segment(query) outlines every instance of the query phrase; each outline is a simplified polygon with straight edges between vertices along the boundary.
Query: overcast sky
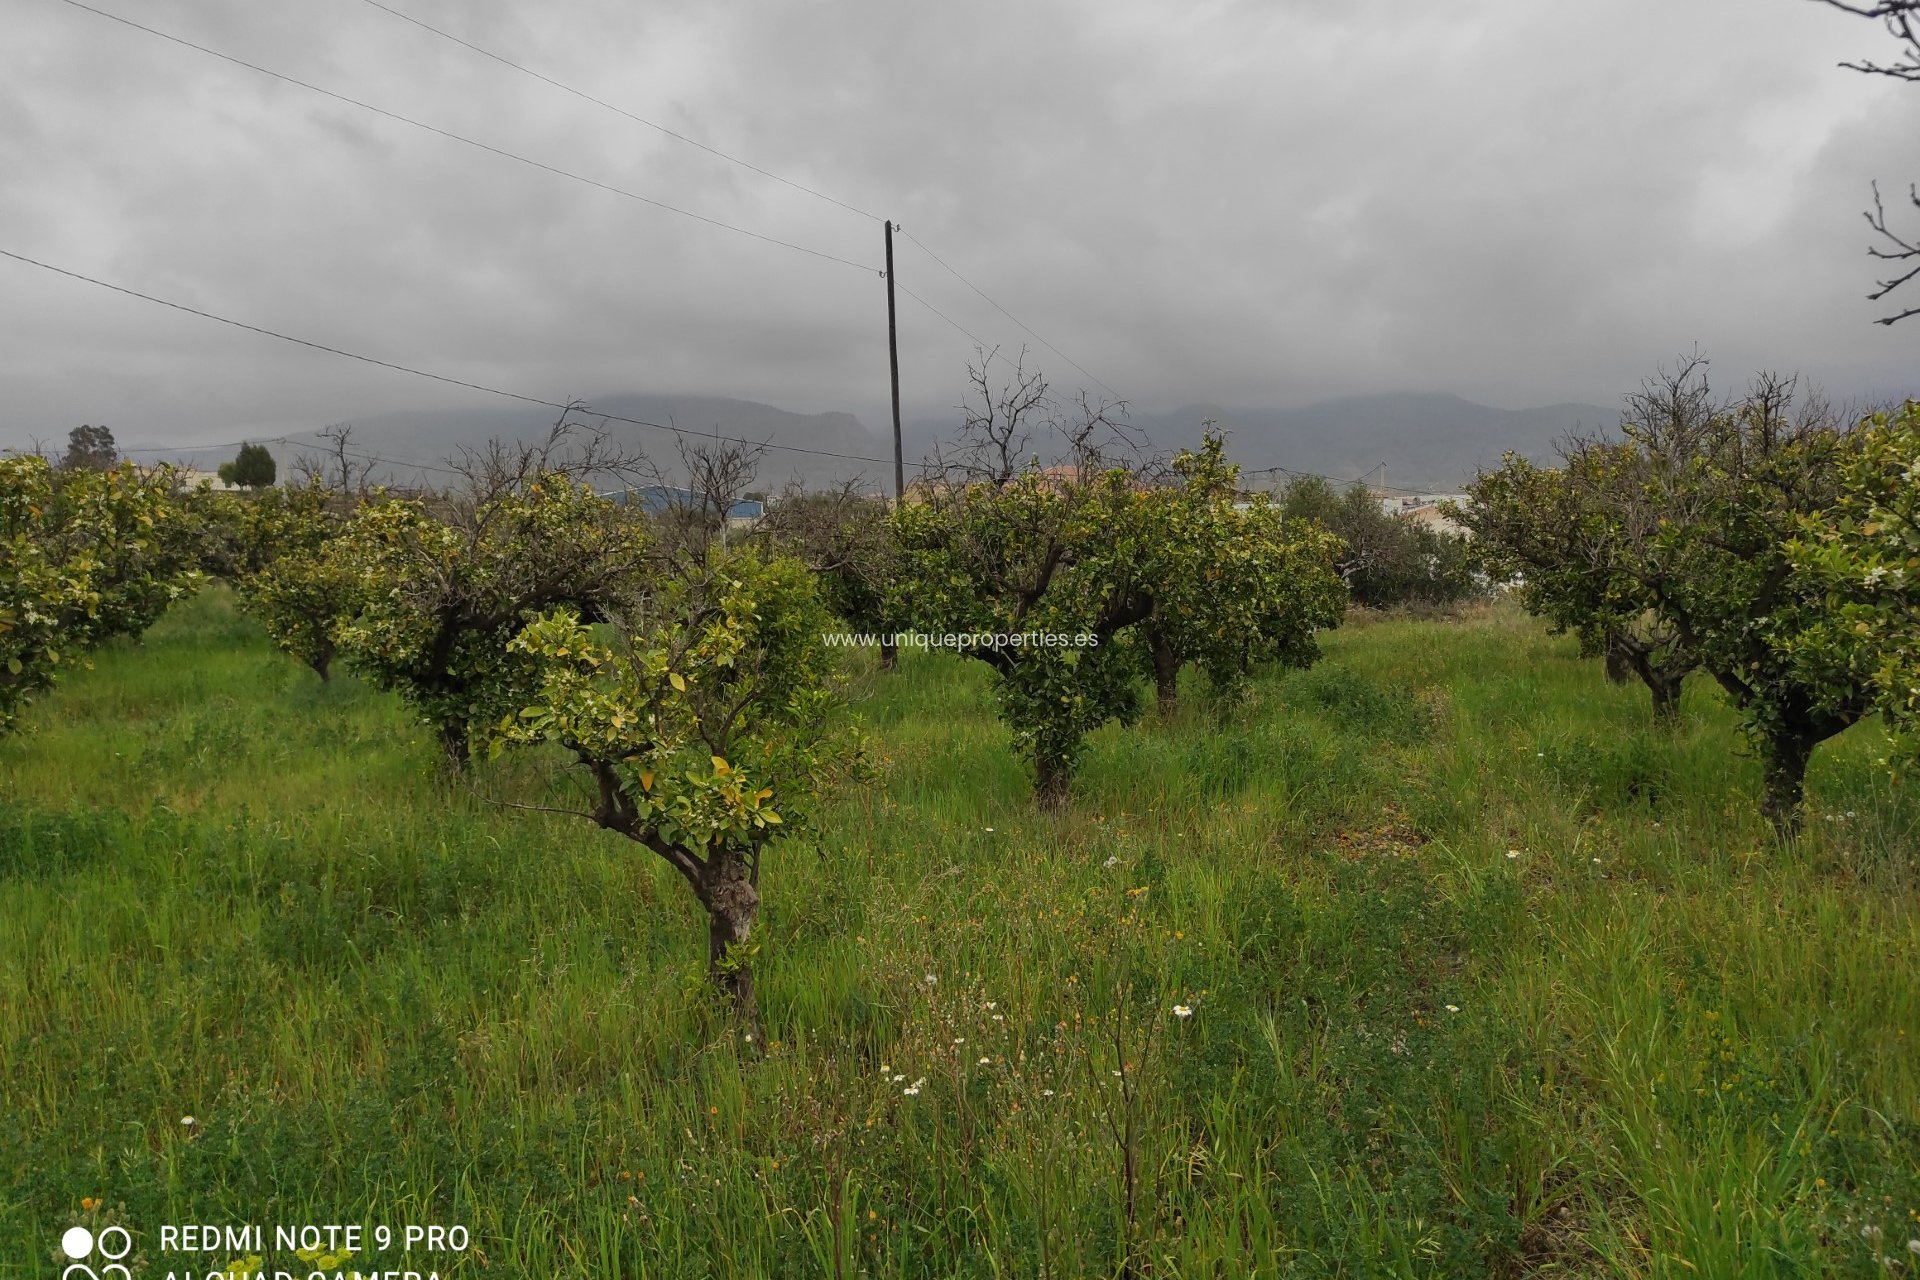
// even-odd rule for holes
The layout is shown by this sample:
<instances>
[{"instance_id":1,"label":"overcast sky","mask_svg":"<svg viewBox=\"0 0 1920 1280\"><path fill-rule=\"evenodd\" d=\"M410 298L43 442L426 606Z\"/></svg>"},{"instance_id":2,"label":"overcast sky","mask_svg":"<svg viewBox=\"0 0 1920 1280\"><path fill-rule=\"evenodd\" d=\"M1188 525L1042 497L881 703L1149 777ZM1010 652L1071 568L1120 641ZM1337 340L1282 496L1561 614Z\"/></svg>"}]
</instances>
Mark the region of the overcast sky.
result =
<instances>
[{"instance_id":1,"label":"overcast sky","mask_svg":"<svg viewBox=\"0 0 1920 1280\"><path fill-rule=\"evenodd\" d=\"M1727 384L1762 366L1802 370L1839 394L1920 390L1920 319L1877 327L1863 210L1870 178L1899 193L1920 174L1920 89L1836 69L1840 59L1895 52L1879 26L1804 0L1466 0L1412 7L1376 0L634 3L623 0L392 0L392 6L692 138L901 225L1091 374L1143 407L1292 405L1341 394L1441 390L1510 408L1572 399L1611 404L1659 362L1698 343ZM99 7L377 106L695 213L866 265L814 258L551 175L208 57L55 0L0 0L0 248L302 338L551 400L630 391L730 395L806 412L846 408L879 427L887 390L881 226L506 68L357 0L97 0ZM105 420L124 444L236 439L400 409L497 405L491 398L278 343L0 258L0 447ZM899 300L906 411L940 412L957 402L972 343L916 301ZM1028 336L904 239L897 279L979 338L1014 349ZM1085 379L1037 343L1034 356L1063 387Z\"/></svg>"}]
</instances>

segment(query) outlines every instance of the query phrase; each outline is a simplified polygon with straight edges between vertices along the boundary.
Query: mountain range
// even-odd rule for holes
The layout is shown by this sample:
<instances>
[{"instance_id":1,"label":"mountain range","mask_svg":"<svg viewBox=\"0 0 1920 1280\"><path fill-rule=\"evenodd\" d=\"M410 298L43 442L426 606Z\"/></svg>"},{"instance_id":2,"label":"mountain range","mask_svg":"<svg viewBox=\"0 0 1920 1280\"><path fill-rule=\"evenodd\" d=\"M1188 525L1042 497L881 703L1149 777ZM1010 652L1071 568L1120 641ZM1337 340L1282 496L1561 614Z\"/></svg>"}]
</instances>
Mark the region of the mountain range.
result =
<instances>
[{"instance_id":1,"label":"mountain range","mask_svg":"<svg viewBox=\"0 0 1920 1280\"><path fill-rule=\"evenodd\" d=\"M1518 410L1500 409L1446 394L1398 393L1328 400L1294 408L1231 408L1199 403L1168 412L1135 412L1128 421L1154 452L1196 445L1208 419L1229 434L1229 456L1249 469L1281 468L1346 480L1364 477L1399 488L1451 491L1509 450L1540 460L1550 456L1554 442L1570 432L1604 430L1618 420L1618 410L1591 404L1565 403ZM596 413L674 427L690 436L718 434L777 445L763 457L757 487L775 489L792 479L813 486L857 477L881 489L891 486L891 434L884 423L867 423L848 412L800 414L759 402L723 398L625 393L593 400ZM414 410L354 420L354 446L385 461L385 475L398 479L426 475L412 464L442 464L448 456L494 437L527 439L545 432L557 415L549 409ZM941 418L917 416L902 423L909 477L937 441L952 441L958 425L958 411ZM646 450L670 477L676 472L673 436L665 431L613 420L607 425L623 442ZM178 458L208 469L225 455L189 448ZM274 447L284 463L305 450L297 443Z\"/></svg>"}]
</instances>

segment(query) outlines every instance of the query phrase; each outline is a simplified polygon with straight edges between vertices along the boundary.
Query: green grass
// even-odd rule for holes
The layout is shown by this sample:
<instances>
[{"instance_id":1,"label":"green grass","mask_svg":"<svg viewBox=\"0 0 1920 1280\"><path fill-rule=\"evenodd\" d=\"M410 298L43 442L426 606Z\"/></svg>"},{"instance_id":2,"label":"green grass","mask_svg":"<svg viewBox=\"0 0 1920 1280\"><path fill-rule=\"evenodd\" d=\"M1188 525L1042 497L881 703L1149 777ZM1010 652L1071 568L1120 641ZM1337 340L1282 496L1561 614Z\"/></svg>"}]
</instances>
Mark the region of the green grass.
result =
<instances>
[{"instance_id":1,"label":"green grass","mask_svg":"<svg viewBox=\"0 0 1920 1280\"><path fill-rule=\"evenodd\" d=\"M705 991L703 922L670 871L645 851L573 818L504 810L436 776L435 747L395 701L343 677L324 687L210 593L53 693L0 753L0 1274L58 1275L51 1250L69 1224L126 1222L148 1275L203 1273L235 1256L162 1253L161 1223L461 1223L476 1247L406 1264L466 1276L1106 1276L1465 1276L1804 1276L1920 1274L1920 899L1920 802L1875 770L1879 728L1863 725L1815 758L1807 836L1775 847L1754 810L1760 774L1707 683L1690 686L1680 727L1656 729L1642 691L1610 688L1570 644L1503 609L1458 622L1362 621L1328 637L1320 667L1259 680L1248 705L1218 719L1195 699L1174 719L1096 735L1068 814L1036 814L976 663L908 654L901 673L854 672L852 709L872 737L879 779L834 801L815 838L769 862L757 961L766 1043L746 1043ZM522 796L551 768L539 757L485 765L477 788Z\"/></svg>"}]
</instances>

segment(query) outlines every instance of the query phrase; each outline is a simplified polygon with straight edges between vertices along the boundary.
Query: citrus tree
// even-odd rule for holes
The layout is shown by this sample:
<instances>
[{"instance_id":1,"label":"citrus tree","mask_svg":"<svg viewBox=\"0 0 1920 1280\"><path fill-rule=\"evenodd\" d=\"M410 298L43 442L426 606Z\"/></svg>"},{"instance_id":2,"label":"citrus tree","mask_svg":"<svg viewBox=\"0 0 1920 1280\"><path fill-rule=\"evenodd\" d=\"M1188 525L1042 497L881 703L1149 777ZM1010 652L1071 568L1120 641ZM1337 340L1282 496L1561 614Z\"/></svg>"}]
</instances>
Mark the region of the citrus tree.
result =
<instances>
[{"instance_id":1,"label":"citrus tree","mask_svg":"<svg viewBox=\"0 0 1920 1280\"><path fill-rule=\"evenodd\" d=\"M1843 669L1851 680L1869 685L1895 736L1897 753L1909 759L1920 754L1920 402L1909 401L1897 411L1875 414L1862 425L1858 447L1843 470L1838 498L1826 509L1806 520L1801 535L1789 548L1794 567L1825 603L1824 617L1793 636L1788 652L1815 673Z\"/></svg>"},{"instance_id":2,"label":"citrus tree","mask_svg":"<svg viewBox=\"0 0 1920 1280\"><path fill-rule=\"evenodd\" d=\"M896 554L886 502L848 485L823 492L788 491L775 497L759 530L782 550L807 564L816 573L823 600L832 615L859 633L890 637L903 626L893 612L898 603ZM882 641L882 666L892 667L896 660L892 644Z\"/></svg>"},{"instance_id":3,"label":"citrus tree","mask_svg":"<svg viewBox=\"0 0 1920 1280\"><path fill-rule=\"evenodd\" d=\"M316 480L307 484L270 487L249 494L215 490L204 483L185 495L201 524L200 569L239 586L286 555L312 556L338 530L349 504L345 497Z\"/></svg>"},{"instance_id":4,"label":"citrus tree","mask_svg":"<svg viewBox=\"0 0 1920 1280\"><path fill-rule=\"evenodd\" d=\"M1783 836L1798 830L1807 768L1814 748L1872 711L1875 699L1854 652L1821 642L1833 634L1829 593L1818 580L1794 568L1809 520L1845 505L1848 474L1857 474L1864 435L1837 421L1817 400L1797 399L1794 380L1762 375L1744 400L1712 415L1695 434L1680 438L1629 420L1622 427L1645 464L1644 491L1657 517L1644 536L1644 587L1649 606L1678 636L1741 712L1745 730L1758 749L1766 769L1762 810Z\"/></svg>"},{"instance_id":5,"label":"citrus tree","mask_svg":"<svg viewBox=\"0 0 1920 1280\"><path fill-rule=\"evenodd\" d=\"M1224 438L1209 430L1199 451L1179 453L1172 465L1175 482L1152 489L1136 505L1143 526L1144 584L1152 606L1141 627L1163 711L1176 701L1178 670L1192 662L1205 674L1216 698L1234 695L1256 662L1307 667L1318 657L1317 632L1340 624L1349 594L1335 567L1344 543L1318 522L1290 518L1263 493L1241 500L1238 487L1239 467L1224 460Z\"/></svg>"},{"instance_id":6,"label":"citrus tree","mask_svg":"<svg viewBox=\"0 0 1920 1280\"><path fill-rule=\"evenodd\" d=\"M605 628L591 628L573 608L555 609L532 620L506 647L529 674L522 705L502 722L493 743L554 743L568 751L591 780L594 805L580 815L650 850L677 872L707 915L709 974L742 1014L752 1017L751 931L758 911L761 857L802 826L819 791L851 758L851 739L832 730L827 651L820 635L830 619L806 565L753 547L715 548L705 558L654 584L644 606L622 612Z\"/></svg>"},{"instance_id":7,"label":"citrus tree","mask_svg":"<svg viewBox=\"0 0 1920 1280\"><path fill-rule=\"evenodd\" d=\"M173 473L165 467L142 472L129 463L103 469L55 469L37 454L0 457L0 730L13 726L19 710L87 649L115 635L138 637L176 599L196 585L194 518L175 496Z\"/></svg>"},{"instance_id":8,"label":"citrus tree","mask_svg":"<svg viewBox=\"0 0 1920 1280\"><path fill-rule=\"evenodd\" d=\"M617 507L563 472L530 468L460 497L435 503L397 499L375 502L358 511L312 566L275 574L262 606L335 599L351 611L338 616L326 632L350 666L370 682L400 694L436 732L449 764L466 767L476 731L483 732L506 712L527 704L532 665L508 643L532 618L565 605L593 617L634 597L641 588L647 547L638 525Z\"/></svg>"},{"instance_id":9,"label":"citrus tree","mask_svg":"<svg viewBox=\"0 0 1920 1280\"><path fill-rule=\"evenodd\" d=\"M338 646L336 632L358 614L366 587L366 578L355 573L348 559L325 545L319 548L283 555L260 571L240 581L239 590L245 610L258 619L277 646L312 669L324 681L329 681Z\"/></svg>"},{"instance_id":10,"label":"citrus tree","mask_svg":"<svg viewBox=\"0 0 1920 1280\"><path fill-rule=\"evenodd\" d=\"M958 651L993 668L999 713L1012 731L1016 748L1035 768L1036 798L1045 806L1062 805L1086 735L1111 720L1130 724L1141 711L1138 683L1144 656L1136 626L1151 614L1139 496L1123 467L1067 479L1032 464L1002 481L970 480L897 510L891 523L900 558L900 614L928 633L966 638Z\"/></svg>"},{"instance_id":11,"label":"citrus tree","mask_svg":"<svg viewBox=\"0 0 1920 1280\"><path fill-rule=\"evenodd\" d=\"M1647 561L1636 544L1636 524L1645 513L1647 496L1639 477L1641 455L1630 446L1583 443L1565 449L1560 467L1542 467L1509 452L1498 469L1481 473L1468 487L1468 501L1452 511L1473 533L1475 553L1491 577L1514 585L1524 609L1547 622L1553 631L1575 635L1584 655L1605 657L1609 679L1637 676L1648 689L1656 715L1665 721L1676 714L1685 679L1698 662L1675 628L1650 610L1644 579Z\"/></svg>"},{"instance_id":12,"label":"citrus tree","mask_svg":"<svg viewBox=\"0 0 1920 1280\"><path fill-rule=\"evenodd\" d=\"M1034 766L1036 798L1046 808L1063 804L1087 735L1108 722L1132 723L1141 711L1141 676L1151 670L1163 697L1171 698L1181 665L1197 662L1220 692L1233 690L1255 662L1307 664L1317 655L1314 633L1340 621L1345 594L1332 563L1339 540L1315 524L1288 520L1264 498L1242 503L1219 436L1175 460L1170 484L1142 468L1115 464L1090 444L1100 413L1084 412L1068 433L1074 461L1046 468L1033 458L956 474L897 511L892 522L898 557L896 614L924 630L968 638L958 651L993 668L998 708L1019 752ZM995 448L994 463L1008 463L1016 454Z\"/></svg>"}]
</instances>

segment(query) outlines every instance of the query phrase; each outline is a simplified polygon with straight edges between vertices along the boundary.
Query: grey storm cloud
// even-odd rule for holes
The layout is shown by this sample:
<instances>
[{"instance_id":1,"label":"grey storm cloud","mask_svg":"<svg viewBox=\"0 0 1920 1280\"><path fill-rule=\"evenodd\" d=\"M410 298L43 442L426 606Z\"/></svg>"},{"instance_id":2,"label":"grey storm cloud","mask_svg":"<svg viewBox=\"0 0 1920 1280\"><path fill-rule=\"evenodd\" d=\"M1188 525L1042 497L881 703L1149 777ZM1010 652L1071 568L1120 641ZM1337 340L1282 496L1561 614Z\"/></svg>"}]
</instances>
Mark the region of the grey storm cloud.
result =
<instances>
[{"instance_id":1,"label":"grey storm cloud","mask_svg":"<svg viewBox=\"0 0 1920 1280\"><path fill-rule=\"evenodd\" d=\"M391 7L866 213L853 213L486 59L360 0L98 0L98 7L298 79L623 190L853 263L802 254L508 160L156 38L58 0L8 0L0 87L0 248L300 338L550 400L634 391L739 397L878 420L887 390L880 215L902 223L898 280L925 301L901 298L903 380L909 413L941 412L960 399L973 338L1033 356L1060 385L1086 380L921 250L922 243L1095 377L1140 406L1294 404L1332 395L1406 389L1446 391L1498 405L1613 400L1661 361L1700 345L1723 371L1798 369L1842 395L1911 390L1920 322L1876 327L1862 210L1873 178L1895 193L1920 176L1920 90L1839 70L1839 60L1886 51L1881 29L1807 0L1625 0L1582 6L1479 0L1432 5L1027 0L961 4L505 4L487 0L394 0ZM272 341L0 259L0 447L59 437L80 421L108 421L123 441L221 440L400 409L494 404L486 397Z\"/></svg>"}]
</instances>

